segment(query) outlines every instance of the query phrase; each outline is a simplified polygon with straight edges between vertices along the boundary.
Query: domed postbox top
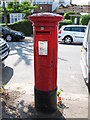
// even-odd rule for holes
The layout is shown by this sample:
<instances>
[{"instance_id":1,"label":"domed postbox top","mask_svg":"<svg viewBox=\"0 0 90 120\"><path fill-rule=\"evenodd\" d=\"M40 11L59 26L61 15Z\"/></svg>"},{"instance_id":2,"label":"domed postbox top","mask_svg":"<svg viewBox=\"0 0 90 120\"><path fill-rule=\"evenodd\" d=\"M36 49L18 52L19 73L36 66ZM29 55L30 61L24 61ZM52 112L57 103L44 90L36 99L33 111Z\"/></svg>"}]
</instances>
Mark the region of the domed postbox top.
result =
<instances>
[{"instance_id":1,"label":"domed postbox top","mask_svg":"<svg viewBox=\"0 0 90 120\"><path fill-rule=\"evenodd\" d=\"M49 13L45 12L47 13L38 13L28 16L28 20L33 22L34 23L47 23L45 22L49 23L47 22L51 23L50 22L52 23L53 22L57 24L57 23L63 19L63 17L61 15L53 13Z\"/></svg>"},{"instance_id":2,"label":"domed postbox top","mask_svg":"<svg viewBox=\"0 0 90 120\"><path fill-rule=\"evenodd\" d=\"M59 17L61 15L58 14L45 12L46 13L39 13L31 15L33 17Z\"/></svg>"}]
</instances>

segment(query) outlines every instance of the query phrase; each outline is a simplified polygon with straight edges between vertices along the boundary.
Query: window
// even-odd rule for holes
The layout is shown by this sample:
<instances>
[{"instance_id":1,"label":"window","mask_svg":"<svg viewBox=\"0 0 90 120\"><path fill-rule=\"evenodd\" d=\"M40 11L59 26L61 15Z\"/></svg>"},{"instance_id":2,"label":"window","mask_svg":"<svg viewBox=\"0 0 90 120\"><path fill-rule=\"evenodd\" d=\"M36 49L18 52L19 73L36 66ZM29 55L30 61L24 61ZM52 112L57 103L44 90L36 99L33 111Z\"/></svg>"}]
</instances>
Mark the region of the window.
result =
<instances>
[{"instance_id":1,"label":"window","mask_svg":"<svg viewBox=\"0 0 90 120\"><path fill-rule=\"evenodd\" d=\"M67 31L71 31L71 27L65 27L64 30Z\"/></svg>"},{"instance_id":2,"label":"window","mask_svg":"<svg viewBox=\"0 0 90 120\"><path fill-rule=\"evenodd\" d=\"M15 22L14 21L13 17L11 20L11 23Z\"/></svg>"},{"instance_id":3,"label":"window","mask_svg":"<svg viewBox=\"0 0 90 120\"><path fill-rule=\"evenodd\" d=\"M82 32L86 32L86 27L82 27Z\"/></svg>"},{"instance_id":4,"label":"window","mask_svg":"<svg viewBox=\"0 0 90 120\"><path fill-rule=\"evenodd\" d=\"M17 18L15 18L15 22L17 22Z\"/></svg>"},{"instance_id":5,"label":"window","mask_svg":"<svg viewBox=\"0 0 90 120\"><path fill-rule=\"evenodd\" d=\"M42 10L42 6L40 6L41 11Z\"/></svg>"},{"instance_id":6,"label":"window","mask_svg":"<svg viewBox=\"0 0 90 120\"><path fill-rule=\"evenodd\" d=\"M71 31L82 32L82 27L73 27L72 26Z\"/></svg>"},{"instance_id":7,"label":"window","mask_svg":"<svg viewBox=\"0 0 90 120\"><path fill-rule=\"evenodd\" d=\"M86 31L86 27L73 27L72 26L71 31L81 32L85 32Z\"/></svg>"},{"instance_id":8,"label":"window","mask_svg":"<svg viewBox=\"0 0 90 120\"><path fill-rule=\"evenodd\" d=\"M14 13L10 14L10 23L13 23L23 19L23 13Z\"/></svg>"},{"instance_id":9,"label":"window","mask_svg":"<svg viewBox=\"0 0 90 120\"><path fill-rule=\"evenodd\" d=\"M18 16L20 19L20 14L18 12Z\"/></svg>"}]
</instances>

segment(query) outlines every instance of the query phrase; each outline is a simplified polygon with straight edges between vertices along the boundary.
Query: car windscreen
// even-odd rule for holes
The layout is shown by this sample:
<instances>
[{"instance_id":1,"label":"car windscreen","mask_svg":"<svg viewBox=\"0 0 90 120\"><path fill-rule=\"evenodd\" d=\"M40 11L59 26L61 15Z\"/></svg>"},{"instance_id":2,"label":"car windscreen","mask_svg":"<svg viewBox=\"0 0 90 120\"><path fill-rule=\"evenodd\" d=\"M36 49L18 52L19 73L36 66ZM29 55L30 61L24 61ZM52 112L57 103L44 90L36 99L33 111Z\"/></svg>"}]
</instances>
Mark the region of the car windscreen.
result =
<instances>
[{"instance_id":1,"label":"car windscreen","mask_svg":"<svg viewBox=\"0 0 90 120\"><path fill-rule=\"evenodd\" d=\"M66 27L65 26L64 31L71 31L71 27Z\"/></svg>"},{"instance_id":2,"label":"car windscreen","mask_svg":"<svg viewBox=\"0 0 90 120\"><path fill-rule=\"evenodd\" d=\"M3 27L3 31L4 30L10 31L11 29L7 27Z\"/></svg>"}]
</instances>

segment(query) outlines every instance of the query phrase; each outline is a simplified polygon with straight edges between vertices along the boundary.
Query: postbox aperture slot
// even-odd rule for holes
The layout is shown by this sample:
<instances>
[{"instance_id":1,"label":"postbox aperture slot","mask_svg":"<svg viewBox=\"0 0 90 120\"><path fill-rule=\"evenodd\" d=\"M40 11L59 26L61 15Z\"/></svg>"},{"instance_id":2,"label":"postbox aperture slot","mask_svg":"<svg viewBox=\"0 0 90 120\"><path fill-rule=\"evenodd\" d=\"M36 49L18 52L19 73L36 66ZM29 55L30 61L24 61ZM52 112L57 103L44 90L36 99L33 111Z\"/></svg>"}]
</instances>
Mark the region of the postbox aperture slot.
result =
<instances>
[{"instance_id":1,"label":"postbox aperture slot","mask_svg":"<svg viewBox=\"0 0 90 120\"><path fill-rule=\"evenodd\" d=\"M36 34L39 35L49 35L50 33L50 31L36 31Z\"/></svg>"}]
</instances>

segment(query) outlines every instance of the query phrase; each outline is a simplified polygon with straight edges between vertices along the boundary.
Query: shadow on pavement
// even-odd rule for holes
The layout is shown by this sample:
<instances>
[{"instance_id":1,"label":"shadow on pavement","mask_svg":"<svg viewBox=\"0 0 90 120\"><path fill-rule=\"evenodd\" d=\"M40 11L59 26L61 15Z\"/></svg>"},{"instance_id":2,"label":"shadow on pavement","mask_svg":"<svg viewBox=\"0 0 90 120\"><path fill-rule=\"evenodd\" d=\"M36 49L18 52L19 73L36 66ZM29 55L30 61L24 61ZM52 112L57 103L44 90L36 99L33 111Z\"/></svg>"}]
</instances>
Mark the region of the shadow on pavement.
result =
<instances>
[{"instance_id":1,"label":"shadow on pavement","mask_svg":"<svg viewBox=\"0 0 90 120\"><path fill-rule=\"evenodd\" d=\"M42 119L40 120L46 119L53 120L51 119L55 120L53 119L58 120L66 120L63 116L59 109L57 108L56 112L55 112L51 114L49 113L50 114L43 113L36 111L36 110L33 103L29 104L31 105L26 105L23 99L22 101L17 104L16 107L11 106L5 107L4 103L3 106L2 116L3 120L11 118L15 118L20 119L20 118L24 119L27 118L31 120L34 120L32 119L36 120L40 119L38 120Z\"/></svg>"},{"instance_id":2,"label":"shadow on pavement","mask_svg":"<svg viewBox=\"0 0 90 120\"><path fill-rule=\"evenodd\" d=\"M11 49L10 50L10 55L9 53L10 57L12 55L18 55L19 57L17 61L16 59L16 63L13 65L16 66L22 61L24 61L26 65L30 65L30 61L32 60L33 56L33 42L10 42L8 43Z\"/></svg>"},{"instance_id":3,"label":"shadow on pavement","mask_svg":"<svg viewBox=\"0 0 90 120\"><path fill-rule=\"evenodd\" d=\"M13 69L7 66L3 68L2 71L2 82L3 84L7 84L9 82L13 75L14 74Z\"/></svg>"},{"instance_id":4,"label":"shadow on pavement","mask_svg":"<svg viewBox=\"0 0 90 120\"><path fill-rule=\"evenodd\" d=\"M82 46L82 43L72 43L70 44L69 45L77 46L76 45L78 46ZM66 44L62 42L58 42L60 44L67 45L69 44Z\"/></svg>"}]
</instances>

